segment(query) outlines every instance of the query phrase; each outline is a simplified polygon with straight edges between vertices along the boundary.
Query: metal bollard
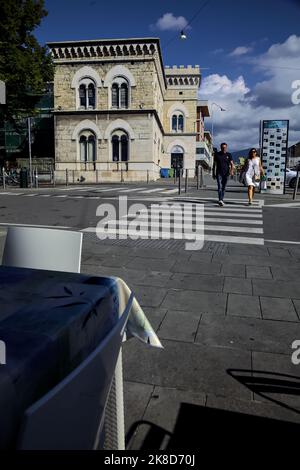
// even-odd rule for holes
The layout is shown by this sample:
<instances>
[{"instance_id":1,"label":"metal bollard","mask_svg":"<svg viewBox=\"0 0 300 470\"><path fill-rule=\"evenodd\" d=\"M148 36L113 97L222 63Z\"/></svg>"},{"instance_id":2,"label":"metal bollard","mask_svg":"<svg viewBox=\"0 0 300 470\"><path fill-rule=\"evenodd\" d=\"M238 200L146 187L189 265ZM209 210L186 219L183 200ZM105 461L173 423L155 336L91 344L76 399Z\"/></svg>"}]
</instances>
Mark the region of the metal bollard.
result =
<instances>
[{"instance_id":1,"label":"metal bollard","mask_svg":"<svg viewBox=\"0 0 300 470\"><path fill-rule=\"evenodd\" d=\"M147 170L147 184L149 184L149 170Z\"/></svg>"},{"instance_id":2,"label":"metal bollard","mask_svg":"<svg viewBox=\"0 0 300 470\"><path fill-rule=\"evenodd\" d=\"M68 173L68 169L66 169L66 186L68 186L69 182Z\"/></svg>"},{"instance_id":3,"label":"metal bollard","mask_svg":"<svg viewBox=\"0 0 300 470\"><path fill-rule=\"evenodd\" d=\"M200 172L200 186L202 189L203 185L203 169L201 165Z\"/></svg>"},{"instance_id":4,"label":"metal bollard","mask_svg":"<svg viewBox=\"0 0 300 470\"><path fill-rule=\"evenodd\" d=\"M3 185L3 189L6 189L5 173L5 169L3 167L2 172L2 177Z\"/></svg>"},{"instance_id":5,"label":"metal bollard","mask_svg":"<svg viewBox=\"0 0 300 470\"><path fill-rule=\"evenodd\" d=\"M181 171L179 168L178 179L178 193L180 196L181 192Z\"/></svg>"},{"instance_id":6,"label":"metal bollard","mask_svg":"<svg viewBox=\"0 0 300 470\"><path fill-rule=\"evenodd\" d=\"M75 171L73 168L72 173L72 179L74 185L75 183Z\"/></svg>"},{"instance_id":7,"label":"metal bollard","mask_svg":"<svg viewBox=\"0 0 300 470\"><path fill-rule=\"evenodd\" d=\"M297 171L296 182L293 194L293 200L295 200L297 195L299 184L299 168Z\"/></svg>"},{"instance_id":8,"label":"metal bollard","mask_svg":"<svg viewBox=\"0 0 300 470\"><path fill-rule=\"evenodd\" d=\"M185 193L187 193L188 187L188 169L186 169L185 172Z\"/></svg>"},{"instance_id":9,"label":"metal bollard","mask_svg":"<svg viewBox=\"0 0 300 470\"><path fill-rule=\"evenodd\" d=\"M199 165L197 168L197 190L199 190L200 184L200 174Z\"/></svg>"},{"instance_id":10,"label":"metal bollard","mask_svg":"<svg viewBox=\"0 0 300 470\"><path fill-rule=\"evenodd\" d=\"M53 168L52 172L53 182L53 186L54 188L56 184L55 179L55 171Z\"/></svg>"}]
</instances>

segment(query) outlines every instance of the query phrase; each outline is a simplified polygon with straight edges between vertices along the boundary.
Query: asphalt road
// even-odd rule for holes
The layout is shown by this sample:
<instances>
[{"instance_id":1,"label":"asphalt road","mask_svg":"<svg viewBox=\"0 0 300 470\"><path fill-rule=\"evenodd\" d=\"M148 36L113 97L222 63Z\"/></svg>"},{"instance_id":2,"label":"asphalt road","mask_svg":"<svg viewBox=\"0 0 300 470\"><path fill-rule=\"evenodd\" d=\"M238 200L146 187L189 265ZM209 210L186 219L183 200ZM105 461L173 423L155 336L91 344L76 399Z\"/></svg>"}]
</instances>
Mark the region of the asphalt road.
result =
<instances>
[{"instance_id":1,"label":"asphalt road","mask_svg":"<svg viewBox=\"0 0 300 470\"><path fill-rule=\"evenodd\" d=\"M8 224L42 225L56 227L65 227L80 230L95 226L100 219L96 214L97 208L101 203L109 203L117 208L120 196L127 196L129 204L142 203L148 206L152 203L173 202L178 199L178 194L174 185L171 181L149 184L132 184L58 188L44 188L36 190L10 189L0 190L0 222L2 227ZM262 201L263 236L264 240L300 242L300 198L294 205L290 194L282 196L267 196L262 194L257 196L257 200ZM215 216L222 216L222 208L215 207L216 193L212 185L207 185L205 189L197 190L191 187L187 193L182 193L179 199L191 202L197 200L207 205L206 209L213 210ZM226 212L223 211L230 218L236 207L244 205L242 209L246 217L252 208L246 207L246 190L233 182L228 188Z\"/></svg>"}]
</instances>

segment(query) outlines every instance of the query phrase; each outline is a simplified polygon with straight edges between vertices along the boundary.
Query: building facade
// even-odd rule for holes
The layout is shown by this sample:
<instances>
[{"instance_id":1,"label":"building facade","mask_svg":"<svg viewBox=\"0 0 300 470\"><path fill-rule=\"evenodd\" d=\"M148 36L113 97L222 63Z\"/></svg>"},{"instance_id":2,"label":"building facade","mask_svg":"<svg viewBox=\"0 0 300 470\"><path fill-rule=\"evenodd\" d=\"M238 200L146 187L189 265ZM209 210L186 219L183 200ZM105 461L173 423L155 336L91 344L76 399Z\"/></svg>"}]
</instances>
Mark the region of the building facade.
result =
<instances>
[{"instance_id":1,"label":"building facade","mask_svg":"<svg viewBox=\"0 0 300 470\"><path fill-rule=\"evenodd\" d=\"M160 168L170 168L175 161L180 161L184 169L190 170L190 177L194 174L196 151L197 96L201 78L199 66L164 67L158 38L78 41L49 43L55 65L54 94L55 166L57 180L65 178L66 169L72 171L75 180L84 177L87 182L106 181L136 181L155 180L160 178Z\"/></svg>"},{"instance_id":2,"label":"building facade","mask_svg":"<svg viewBox=\"0 0 300 470\"><path fill-rule=\"evenodd\" d=\"M289 147L288 152L288 160L287 164L291 169L300 165L300 142L299 142Z\"/></svg>"},{"instance_id":3,"label":"building facade","mask_svg":"<svg viewBox=\"0 0 300 470\"><path fill-rule=\"evenodd\" d=\"M205 118L211 116L209 105L208 101L204 100L198 100L197 105L197 118L196 151L196 166L200 165L207 170L211 170L213 165L213 150L212 137L210 132L205 129Z\"/></svg>"}]
</instances>

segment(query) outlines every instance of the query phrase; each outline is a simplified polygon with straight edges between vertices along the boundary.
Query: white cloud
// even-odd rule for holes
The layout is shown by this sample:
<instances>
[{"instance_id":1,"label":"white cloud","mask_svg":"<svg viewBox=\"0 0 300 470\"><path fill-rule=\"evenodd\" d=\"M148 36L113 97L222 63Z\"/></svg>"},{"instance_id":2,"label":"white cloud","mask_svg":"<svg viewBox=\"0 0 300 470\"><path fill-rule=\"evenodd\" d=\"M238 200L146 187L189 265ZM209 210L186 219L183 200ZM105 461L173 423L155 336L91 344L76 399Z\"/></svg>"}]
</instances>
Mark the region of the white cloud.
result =
<instances>
[{"instance_id":1,"label":"white cloud","mask_svg":"<svg viewBox=\"0 0 300 470\"><path fill-rule=\"evenodd\" d=\"M179 17L174 16L173 13L166 13L161 17L159 18L155 24L156 25L150 25L151 29L157 29L163 31L173 30L174 31L178 31L186 28L188 22L186 18L182 16L177 16Z\"/></svg>"},{"instance_id":2,"label":"white cloud","mask_svg":"<svg viewBox=\"0 0 300 470\"><path fill-rule=\"evenodd\" d=\"M236 47L229 55L229 56L234 57L238 57L246 54L252 51L253 49L252 47L238 46L240 47Z\"/></svg>"},{"instance_id":3,"label":"white cloud","mask_svg":"<svg viewBox=\"0 0 300 470\"><path fill-rule=\"evenodd\" d=\"M232 151L258 145L259 133L259 121L265 119L290 119L290 126L289 145L300 141L300 105L292 104L292 94L294 90L291 84L296 80L300 80L300 36L292 35L284 43L272 45L264 54L247 60L247 63L251 65L262 74L262 79L250 88L244 76L233 78L226 75L213 74L204 78L199 93L199 98L215 102L227 110L222 113L215 105L213 109L214 131L214 140L216 145L225 140L229 144ZM211 127L211 122L207 119L207 129Z\"/></svg>"}]
</instances>

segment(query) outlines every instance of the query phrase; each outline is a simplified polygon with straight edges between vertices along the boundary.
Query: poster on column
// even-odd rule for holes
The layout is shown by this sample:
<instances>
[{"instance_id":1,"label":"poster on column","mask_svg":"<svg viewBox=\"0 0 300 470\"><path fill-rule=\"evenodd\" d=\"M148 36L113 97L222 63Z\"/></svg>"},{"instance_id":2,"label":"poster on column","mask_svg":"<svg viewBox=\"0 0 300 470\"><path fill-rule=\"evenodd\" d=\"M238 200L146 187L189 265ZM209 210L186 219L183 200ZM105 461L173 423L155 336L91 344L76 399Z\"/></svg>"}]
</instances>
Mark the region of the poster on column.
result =
<instances>
[{"instance_id":1,"label":"poster on column","mask_svg":"<svg viewBox=\"0 0 300 470\"><path fill-rule=\"evenodd\" d=\"M285 190L285 175L288 145L289 120L263 120L261 123L261 157L262 163L267 179L267 192L278 194L284 194Z\"/></svg>"}]
</instances>

